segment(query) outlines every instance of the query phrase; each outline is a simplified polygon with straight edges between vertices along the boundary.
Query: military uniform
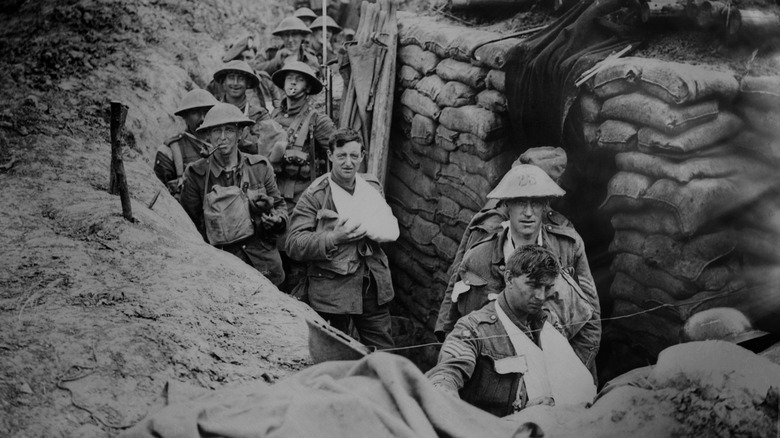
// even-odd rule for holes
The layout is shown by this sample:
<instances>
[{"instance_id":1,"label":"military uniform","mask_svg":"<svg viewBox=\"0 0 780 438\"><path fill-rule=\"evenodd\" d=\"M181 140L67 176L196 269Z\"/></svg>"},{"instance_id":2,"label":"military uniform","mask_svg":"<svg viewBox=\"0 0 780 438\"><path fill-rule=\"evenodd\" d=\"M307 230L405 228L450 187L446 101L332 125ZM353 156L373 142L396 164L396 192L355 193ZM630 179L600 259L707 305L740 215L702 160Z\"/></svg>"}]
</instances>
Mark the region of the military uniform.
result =
<instances>
[{"instance_id":1,"label":"military uniform","mask_svg":"<svg viewBox=\"0 0 780 438\"><path fill-rule=\"evenodd\" d=\"M156 175L168 188L172 195L176 196L180 193L182 180L185 168L190 164L196 161L206 155L207 151L206 143L198 137L188 132L185 132L166 140L162 146L157 150L153 169Z\"/></svg>"},{"instance_id":2,"label":"military uniform","mask_svg":"<svg viewBox=\"0 0 780 438\"><path fill-rule=\"evenodd\" d=\"M279 172L277 176L277 183L282 194L288 204L288 210L291 212L301 195L314 178L326 172L327 145L336 130L336 126L330 118L314 109L309 95L297 107L289 108L289 100L285 98L279 108L275 109L270 118L279 123L288 133L288 150L296 150L296 154L287 153L288 158L279 163ZM296 163L294 159L299 157L302 160Z\"/></svg>"},{"instance_id":3,"label":"military uniform","mask_svg":"<svg viewBox=\"0 0 780 438\"><path fill-rule=\"evenodd\" d=\"M325 174L313 182L300 199L291 217L285 247L287 253L292 259L307 263L306 281L302 285L311 307L328 319L341 315L351 316L364 344L381 348L391 347L393 343L390 330L389 302L393 299L394 294L387 256L377 242L367 238L353 242L335 245L329 232L335 227L338 215L331 191L329 174ZM381 194L381 183L367 174L364 179ZM343 331L347 329L347 324L333 324Z\"/></svg>"},{"instance_id":4,"label":"military uniform","mask_svg":"<svg viewBox=\"0 0 780 438\"><path fill-rule=\"evenodd\" d=\"M441 349L438 362L426 375L434 386L458 394L460 398L474 406L500 417L506 416L525 408L528 402L528 398L523 377L524 369L500 369L500 360L524 354L516 351L496 313L496 302L492 302L486 306L460 319L447 339ZM541 312L536 318L530 318L528 327L513 318L514 323L537 345L539 345L539 331L551 315L546 312Z\"/></svg>"},{"instance_id":5,"label":"military uniform","mask_svg":"<svg viewBox=\"0 0 780 438\"><path fill-rule=\"evenodd\" d=\"M238 152L238 164L233 172L220 168L212 159L201 159L192 164L185 172L181 201L183 207L203 236L207 238L204 220L203 207L204 194L209 192L215 186L229 187L239 185L241 181L247 181L247 189L260 191L273 199L273 212L279 215L282 219L281 223L269 231L261 225L259 213L254 213L252 219L255 225L254 235L242 241L216 247L233 254L254 267L276 285L281 284L284 280L284 273L279 253L276 246L276 239L283 233L287 223L287 213L284 202L275 184L273 170L269 161L263 156L245 154Z\"/></svg>"}]
</instances>

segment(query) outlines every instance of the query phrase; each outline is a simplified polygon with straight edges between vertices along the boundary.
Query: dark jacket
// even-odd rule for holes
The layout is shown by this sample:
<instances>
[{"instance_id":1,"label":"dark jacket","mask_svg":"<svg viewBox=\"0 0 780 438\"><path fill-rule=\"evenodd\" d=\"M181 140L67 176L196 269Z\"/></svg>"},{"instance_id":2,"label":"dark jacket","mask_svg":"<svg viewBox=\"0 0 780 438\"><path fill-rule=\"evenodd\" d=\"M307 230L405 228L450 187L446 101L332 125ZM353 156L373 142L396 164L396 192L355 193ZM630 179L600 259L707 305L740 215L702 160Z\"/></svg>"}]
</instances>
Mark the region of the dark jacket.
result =
<instances>
[{"instance_id":1,"label":"dark jacket","mask_svg":"<svg viewBox=\"0 0 780 438\"><path fill-rule=\"evenodd\" d=\"M205 143L196 140L184 133L180 134L166 140L163 145L158 148L153 169L157 177L166 185L170 182L184 175L177 175L174 158L172 150L174 143L179 147L182 157L182 173L186 166L200 159L206 151ZM178 190L171 190L172 194L176 194Z\"/></svg>"},{"instance_id":2,"label":"dark jacket","mask_svg":"<svg viewBox=\"0 0 780 438\"><path fill-rule=\"evenodd\" d=\"M328 173L316 179L303 194L297 204L291 217L285 247L287 253L292 259L308 263L307 274L307 285L310 304L313 309L319 312L338 314L362 314L362 287L365 274L370 273L377 285L378 305L384 305L393 299L394 295L387 257L378 243L366 238L359 241L338 245L334 244L330 231L334 229L339 217L331 193ZM382 193L381 184L371 175L362 175L367 182Z\"/></svg>"},{"instance_id":3,"label":"dark jacket","mask_svg":"<svg viewBox=\"0 0 780 438\"><path fill-rule=\"evenodd\" d=\"M434 386L458 392L462 400L497 416L505 416L524 408L528 401L523 378L522 370L503 370L500 374L496 369L496 362L523 353L516 352L502 324L498 323L498 318L495 307L497 302L491 302L486 306L461 318L455 325L454 330L448 335L440 352L438 362L426 375ZM550 314L543 312L539 318L531 321L531 325L522 331L539 346L539 331ZM514 318L511 312L505 312L519 327L524 328ZM518 388L521 392L519 398L520 402L516 404Z\"/></svg>"}]
</instances>

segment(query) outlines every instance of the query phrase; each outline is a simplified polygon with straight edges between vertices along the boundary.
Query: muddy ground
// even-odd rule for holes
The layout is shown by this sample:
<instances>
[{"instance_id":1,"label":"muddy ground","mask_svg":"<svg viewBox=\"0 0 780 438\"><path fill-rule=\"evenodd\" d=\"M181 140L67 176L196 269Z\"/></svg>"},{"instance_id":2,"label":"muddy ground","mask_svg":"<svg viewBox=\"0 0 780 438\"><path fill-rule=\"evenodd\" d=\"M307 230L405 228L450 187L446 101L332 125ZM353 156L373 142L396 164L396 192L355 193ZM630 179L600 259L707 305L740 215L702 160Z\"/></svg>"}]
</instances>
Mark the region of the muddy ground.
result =
<instances>
[{"instance_id":1,"label":"muddy ground","mask_svg":"<svg viewBox=\"0 0 780 438\"><path fill-rule=\"evenodd\" d=\"M212 1L197 2L142 0L124 2L98 1L3 2L19 4L19 9L0 7L0 149L0 317L0 436L113 436L164 402L166 385L212 388L243 381L261 379L272 382L308 365L307 332L304 317L313 316L311 310L285 295L252 268L204 243L185 213L152 174L150 163L157 145L180 130L180 122L171 116L182 94L197 84L204 85L218 64L226 43L242 35L246 27L275 23L286 8L270 2ZM131 194L134 223L122 218L119 198L108 194L110 153L108 108L112 99L128 104L124 160Z\"/></svg>"}]
</instances>

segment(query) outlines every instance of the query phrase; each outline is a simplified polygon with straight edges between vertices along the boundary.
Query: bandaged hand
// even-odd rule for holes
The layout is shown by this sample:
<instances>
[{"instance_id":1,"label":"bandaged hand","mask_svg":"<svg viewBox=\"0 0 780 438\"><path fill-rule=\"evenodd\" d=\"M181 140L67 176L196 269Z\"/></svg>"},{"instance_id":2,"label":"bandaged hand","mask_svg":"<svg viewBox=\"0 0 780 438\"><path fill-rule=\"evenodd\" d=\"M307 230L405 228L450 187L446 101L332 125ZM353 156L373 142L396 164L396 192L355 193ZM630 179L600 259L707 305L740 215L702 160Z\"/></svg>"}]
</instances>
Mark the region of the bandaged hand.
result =
<instances>
[{"instance_id":1,"label":"bandaged hand","mask_svg":"<svg viewBox=\"0 0 780 438\"><path fill-rule=\"evenodd\" d=\"M250 189L246 193L249 200L250 209L255 213L265 213L270 211L273 207L273 198L267 195L262 191L258 190Z\"/></svg>"},{"instance_id":2,"label":"bandaged hand","mask_svg":"<svg viewBox=\"0 0 780 438\"><path fill-rule=\"evenodd\" d=\"M266 229L271 229L275 227L281 223L282 219L280 215L274 212L267 212L261 214L260 218L262 226Z\"/></svg>"},{"instance_id":3,"label":"bandaged hand","mask_svg":"<svg viewBox=\"0 0 780 438\"><path fill-rule=\"evenodd\" d=\"M333 237L335 245L352 242L359 240L366 236L367 231L365 229L361 224L349 218L340 218L333 232Z\"/></svg>"}]
</instances>

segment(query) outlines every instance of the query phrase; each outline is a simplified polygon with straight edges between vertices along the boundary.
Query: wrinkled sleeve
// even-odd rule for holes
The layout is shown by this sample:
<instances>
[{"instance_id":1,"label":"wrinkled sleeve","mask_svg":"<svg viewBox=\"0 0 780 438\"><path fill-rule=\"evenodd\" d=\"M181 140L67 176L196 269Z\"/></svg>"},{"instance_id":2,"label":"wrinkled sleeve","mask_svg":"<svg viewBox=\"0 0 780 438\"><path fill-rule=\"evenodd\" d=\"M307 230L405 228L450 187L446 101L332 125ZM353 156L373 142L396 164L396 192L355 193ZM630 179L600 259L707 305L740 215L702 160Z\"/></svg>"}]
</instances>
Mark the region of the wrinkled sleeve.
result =
<instances>
[{"instance_id":1,"label":"wrinkled sleeve","mask_svg":"<svg viewBox=\"0 0 780 438\"><path fill-rule=\"evenodd\" d=\"M479 341L472 338L471 328L464 317L456 323L454 329L447 337L440 351L437 365L425 374L434 387L448 393L458 393L473 375L476 364L476 359L479 353Z\"/></svg>"},{"instance_id":2,"label":"wrinkled sleeve","mask_svg":"<svg viewBox=\"0 0 780 438\"><path fill-rule=\"evenodd\" d=\"M373 188L380 194L375 199L375 205L371 205L371 220L365 221L363 226L366 226L368 238L378 243L394 242L398 239L400 232L397 221L390 207L385 200L383 191L380 184L372 184L369 186Z\"/></svg>"},{"instance_id":3,"label":"wrinkled sleeve","mask_svg":"<svg viewBox=\"0 0 780 438\"><path fill-rule=\"evenodd\" d=\"M577 235L576 244L576 253L574 262L574 266L577 282L593 307L594 311L592 317L574 337L570 339L570 343L575 352L592 374L594 378L594 382L597 383L597 374L595 362L595 358L600 346L602 331L601 323L600 319L601 315L599 298L584 249L584 243L579 235Z\"/></svg>"},{"instance_id":4,"label":"wrinkled sleeve","mask_svg":"<svg viewBox=\"0 0 780 438\"><path fill-rule=\"evenodd\" d=\"M321 204L308 189L301 197L294 209L289 221L287 237L285 243L285 250L290 258L300 261L306 261L329 260L335 252L336 248L331 231L317 231L317 213L322 208Z\"/></svg>"}]
</instances>

